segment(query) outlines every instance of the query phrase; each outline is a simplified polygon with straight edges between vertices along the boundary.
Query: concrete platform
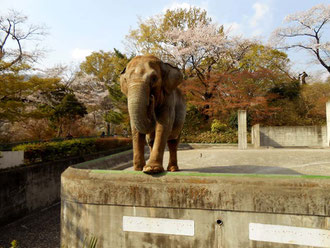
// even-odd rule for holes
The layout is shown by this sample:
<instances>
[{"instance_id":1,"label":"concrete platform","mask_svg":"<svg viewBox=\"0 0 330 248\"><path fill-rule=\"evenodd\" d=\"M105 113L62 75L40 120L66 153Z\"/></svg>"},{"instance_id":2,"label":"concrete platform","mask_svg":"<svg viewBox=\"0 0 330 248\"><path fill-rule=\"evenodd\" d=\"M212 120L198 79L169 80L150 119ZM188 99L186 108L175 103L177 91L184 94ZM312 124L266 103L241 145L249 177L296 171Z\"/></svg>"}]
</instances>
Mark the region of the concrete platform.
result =
<instances>
[{"instance_id":1,"label":"concrete platform","mask_svg":"<svg viewBox=\"0 0 330 248\"><path fill-rule=\"evenodd\" d=\"M97 237L99 247L218 247L229 248L252 247L256 248L279 247L330 247L330 176L315 175L324 172L329 173L326 166L330 159L330 150L320 149L310 153L306 150L295 149L289 150L251 150L239 151L222 147L205 147L192 150L183 150L179 152L179 160L182 171L151 176L140 172L111 170L130 166L131 153L127 152L77 165L66 170L62 175L61 247L81 247L86 238ZM316 174L314 175L301 175L311 171ZM317 171L310 168L318 166ZM265 172L272 174L259 174Z\"/></svg>"},{"instance_id":2,"label":"concrete platform","mask_svg":"<svg viewBox=\"0 0 330 248\"><path fill-rule=\"evenodd\" d=\"M319 175L330 176L330 149L289 148L271 149L264 148L258 149L237 150L237 147L230 145L192 145L189 146L195 149L189 149L188 145L182 146L178 153L179 168L183 172L227 173L268 174L281 174L292 175L296 174L313 175ZM165 151L164 160L164 168L166 168L168 161L169 153ZM125 170L134 170L130 167Z\"/></svg>"}]
</instances>

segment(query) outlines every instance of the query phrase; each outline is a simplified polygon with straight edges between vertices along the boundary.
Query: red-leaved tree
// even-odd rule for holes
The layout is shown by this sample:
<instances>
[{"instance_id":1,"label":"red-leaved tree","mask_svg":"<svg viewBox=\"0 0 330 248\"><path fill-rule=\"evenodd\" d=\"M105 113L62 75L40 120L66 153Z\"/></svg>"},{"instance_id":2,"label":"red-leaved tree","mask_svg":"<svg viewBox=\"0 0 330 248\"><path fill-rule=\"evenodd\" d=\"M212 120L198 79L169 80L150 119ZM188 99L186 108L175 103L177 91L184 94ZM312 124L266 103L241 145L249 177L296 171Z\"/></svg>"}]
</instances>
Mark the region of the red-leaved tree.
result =
<instances>
[{"instance_id":1,"label":"red-leaved tree","mask_svg":"<svg viewBox=\"0 0 330 248\"><path fill-rule=\"evenodd\" d=\"M190 79L184 82L182 88L186 94L189 102L199 107L199 108L204 114L213 118L217 118L222 119L227 117L230 113L235 112L239 109L244 109L248 111L253 123L261 123L265 122L275 113L279 110L277 107L273 107L270 103L279 97L278 94L272 93L271 89L278 83L278 76L268 70L259 70L254 72L242 71L238 71L234 73L212 73L206 84L202 84L200 80L196 79Z\"/></svg>"}]
</instances>

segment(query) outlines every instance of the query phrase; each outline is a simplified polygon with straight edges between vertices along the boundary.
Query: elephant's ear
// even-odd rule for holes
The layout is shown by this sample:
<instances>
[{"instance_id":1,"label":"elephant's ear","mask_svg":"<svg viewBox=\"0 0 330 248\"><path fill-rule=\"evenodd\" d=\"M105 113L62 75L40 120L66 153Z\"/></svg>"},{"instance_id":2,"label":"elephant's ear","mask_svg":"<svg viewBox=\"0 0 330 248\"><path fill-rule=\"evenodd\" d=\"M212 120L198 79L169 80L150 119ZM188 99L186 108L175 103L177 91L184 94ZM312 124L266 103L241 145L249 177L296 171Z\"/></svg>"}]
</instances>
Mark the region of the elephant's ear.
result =
<instances>
[{"instance_id":1,"label":"elephant's ear","mask_svg":"<svg viewBox=\"0 0 330 248\"><path fill-rule=\"evenodd\" d=\"M170 93L172 91L181 83L182 83L183 78L182 74L178 68L171 65L167 63L161 63L163 87L166 92L166 93Z\"/></svg>"},{"instance_id":2,"label":"elephant's ear","mask_svg":"<svg viewBox=\"0 0 330 248\"><path fill-rule=\"evenodd\" d=\"M125 74L126 70L126 68L124 68L124 69L121 73L120 80L120 84L122 93L124 93L127 97L127 82Z\"/></svg>"}]
</instances>

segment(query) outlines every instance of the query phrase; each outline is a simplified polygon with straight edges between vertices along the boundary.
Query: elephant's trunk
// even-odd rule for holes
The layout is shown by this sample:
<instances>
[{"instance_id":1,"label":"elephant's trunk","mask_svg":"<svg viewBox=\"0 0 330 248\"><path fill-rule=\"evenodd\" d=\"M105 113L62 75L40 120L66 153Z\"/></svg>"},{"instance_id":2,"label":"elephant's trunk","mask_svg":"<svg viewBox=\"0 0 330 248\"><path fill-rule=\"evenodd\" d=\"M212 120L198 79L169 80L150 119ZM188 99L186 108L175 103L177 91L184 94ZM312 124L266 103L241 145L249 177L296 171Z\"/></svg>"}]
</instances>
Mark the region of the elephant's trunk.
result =
<instances>
[{"instance_id":1,"label":"elephant's trunk","mask_svg":"<svg viewBox=\"0 0 330 248\"><path fill-rule=\"evenodd\" d=\"M147 86L143 84L133 84L128 90L128 108L130 117L131 125L135 127L139 132L145 134L149 133L153 130L155 126L154 107L154 101L153 96L150 96L149 90Z\"/></svg>"}]
</instances>

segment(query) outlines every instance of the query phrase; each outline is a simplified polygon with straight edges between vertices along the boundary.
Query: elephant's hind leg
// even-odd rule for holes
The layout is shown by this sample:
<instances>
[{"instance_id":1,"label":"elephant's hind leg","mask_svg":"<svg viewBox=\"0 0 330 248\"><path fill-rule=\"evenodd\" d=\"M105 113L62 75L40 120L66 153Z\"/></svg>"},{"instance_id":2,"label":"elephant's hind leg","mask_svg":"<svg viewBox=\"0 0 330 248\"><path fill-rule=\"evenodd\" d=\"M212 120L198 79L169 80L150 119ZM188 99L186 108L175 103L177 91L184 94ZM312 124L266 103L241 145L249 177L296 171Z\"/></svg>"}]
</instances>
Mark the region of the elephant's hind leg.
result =
<instances>
[{"instance_id":1,"label":"elephant's hind leg","mask_svg":"<svg viewBox=\"0 0 330 248\"><path fill-rule=\"evenodd\" d=\"M175 171L179 171L179 169L177 163L177 150L179 142L179 138L170 140L167 141L169 152L169 163L167 169L167 171L173 172Z\"/></svg>"},{"instance_id":2,"label":"elephant's hind leg","mask_svg":"<svg viewBox=\"0 0 330 248\"><path fill-rule=\"evenodd\" d=\"M152 153L154 142L155 136L155 132L152 132L154 133L148 134L146 136L146 140L150 151L150 155Z\"/></svg>"}]
</instances>

